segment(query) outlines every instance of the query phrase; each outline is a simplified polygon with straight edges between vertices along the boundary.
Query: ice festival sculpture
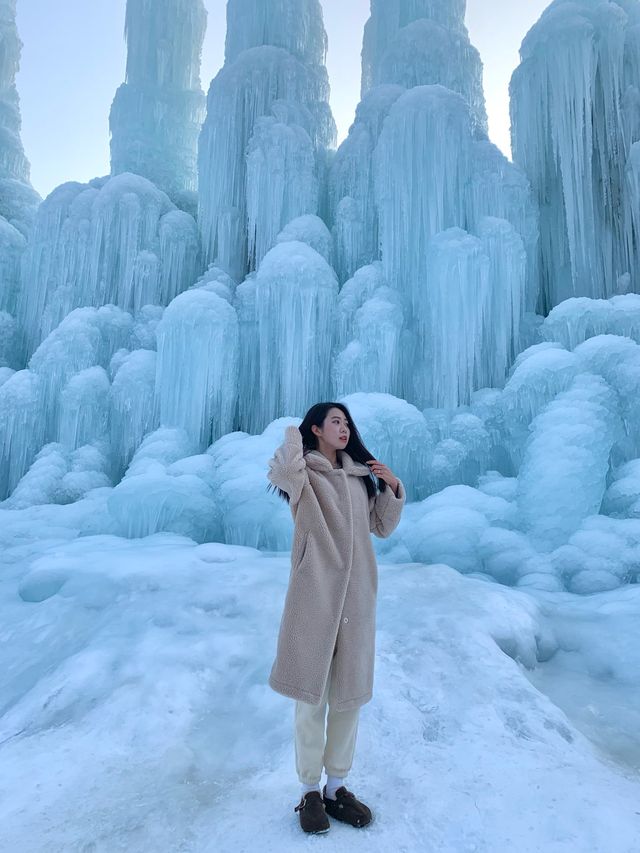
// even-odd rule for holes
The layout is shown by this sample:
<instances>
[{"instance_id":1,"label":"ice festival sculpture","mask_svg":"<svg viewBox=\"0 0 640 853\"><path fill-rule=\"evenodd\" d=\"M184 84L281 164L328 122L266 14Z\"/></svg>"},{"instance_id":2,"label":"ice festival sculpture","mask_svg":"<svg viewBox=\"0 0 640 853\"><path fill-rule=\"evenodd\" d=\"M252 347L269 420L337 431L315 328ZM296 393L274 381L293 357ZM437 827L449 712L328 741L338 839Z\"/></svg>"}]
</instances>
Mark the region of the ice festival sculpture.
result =
<instances>
[{"instance_id":1,"label":"ice festival sculpture","mask_svg":"<svg viewBox=\"0 0 640 853\"><path fill-rule=\"evenodd\" d=\"M15 80L19 65L21 45L16 26L16 0L0 0L0 369L17 367L17 350L18 328L15 317L18 292L21 260L26 247L26 242L40 198L30 184L30 165L25 155L20 136L21 120L18 95Z\"/></svg>"},{"instance_id":2,"label":"ice festival sculpture","mask_svg":"<svg viewBox=\"0 0 640 853\"><path fill-rule=\"evenodd\" d=\"M557 0L550 5L522 43L520 64L511 81L512 144L515 162L523 168L531 182L541 210L540 227L541 312L546 313L562 301L577 296L605 299L640 288L640 5L632 0L614 0L605 4L589 0Z\"/></svg>"},{"instance_id":3,"label":"ice festival sculpture","mask_svg":"<svg viewBox=\"0 0 640 853\"><path fill-rule=\"evenodd\" d=\"M127 13L128 73L114 107L114 149L139 129L129 109L138 97L144 133L132 144L141 162L84 184L63 183L40 205L31 231L3 221L0 277L0 530L39 528L48 511L66 537L101 532L136 538L160 531L272 550L290 547L291 517L287 507L264 488L267 462L286 427L322 398L345 401L373 454L390 464L407 488L406 520L379 550L391 559L446 563L458 570L511 585L584 593L609 590L640 577L640 294L630 264L637 251L640 169L637 119L639 54L637 3L555 3L526 40L513 87L516 149L526 152L525 173L488 140L481 63L464 27L465 0L373 0L364 38L362 97L347 139L336 152L324 59L327 42L318 0L229 0L225 65L211 84L198 150L198 221L184 209L196 200L184 170L193 129L203 17L200 2L155 4L157 27L144 29L151 4L130 0ZM594 270L603 289L565 299L576 269L571 235L591 235L583 256L616 270L609 277ZM180 187L166 185L155 160L164 145L177 159L168 164ZM182 126L146 124L153 103L168 109ZM543 55L542 39L570 47L570 58ZM169 48L162 32L171 20L179 36ZM3 92L13 87L14 64L2 77ZM618 232L609 228L615 202L621 212ZM11 15L8 42L15 60L15 23ZM553 204L539 207L545 185ZM569 123L570 113L598 120ZM591 179L577 180L589 163Z\"/></svg>"},{"instance_id":4,"label":"ice festival sculpture","mask_svg":"<svg viewBox=\"0 0 640 853\"><path fill-rule=\"evenodd\" d=\"M472 389L503 383L518 348L523 313L534 310L537 299L537 268L528 259L535 256L538 236L536 207L526 178L488 141L480 56L470 43L464 23L465 3L398 0L373 3L365 31L363 54L363 97L348 137L338 151L331 168L329 194L336 269L341 282L380 259L384 285L395 293L396 315L402 317L393 334L403 344L395 349L394 381L385 389L419 406L455 406L469 402ZM371 347L358 340L338 355L338 376L353 376L354 385L340 385L344 391L357 390L361 374L351 368L364 348L370 361ZM386 315L393 316L388 292ZM369 291L356 310L373 294Z\"/></svg>"},{"instance_id":5,"label":"ice festival sculpture","mask_svg":"<svg viewBox=\"0 0 640 853\"><path fill-rule=\"evenodd\" d=\"M201 52L206 28L206 11L202 0L127 0L125 32L128 47L126 81L116 92L110 115L111 143L111 171L113 175L130 172L146 177L181 207L195 214L197 182L197 142L204 116L205 100L200 81Z\"/></svg>"},{"instance_id":6,"label":"ice festival sculpture","mask_svg":"<svg viewBox=\"0 0 640 853\"><path fill-rule=\"evenodd\" d=\"M296 217L324 212L323 191L328 151L335 146L336 130L328 102L330 85L324 63L327 43L319 0L279 0L267 4L258 0L230 0L227 5L227 32L225 64L211 84L208 95L207 114L199 144L199 221L205 260L224 269L234 280L241 281L249 271L255 270L283 227Z\"/></svg>"}]
</instances>

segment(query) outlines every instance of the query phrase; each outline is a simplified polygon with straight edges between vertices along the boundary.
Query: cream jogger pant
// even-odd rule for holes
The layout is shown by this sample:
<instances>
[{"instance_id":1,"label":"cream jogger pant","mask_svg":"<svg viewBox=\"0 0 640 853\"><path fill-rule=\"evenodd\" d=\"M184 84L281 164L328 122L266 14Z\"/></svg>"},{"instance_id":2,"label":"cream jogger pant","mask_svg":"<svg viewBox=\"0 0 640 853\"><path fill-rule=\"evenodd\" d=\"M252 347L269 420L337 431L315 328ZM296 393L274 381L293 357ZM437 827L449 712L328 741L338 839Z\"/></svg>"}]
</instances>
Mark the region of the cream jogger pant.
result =
<instances>
[{"instance_id":1,"label":"cream jogger pant","mask_svg":"<svg viewBox=\"0 0 640 853\"><path fill-rule=\"evenodd\" d=\"M315 785L320 782L323 764L328 775L344 778L351 769L355 748L360 708L337 712L329 706L325 741L325 716L327 708L330 685L333 673L333 661L321 703L317 706L296 699L295 706L295 747L296 765L299 781L303 784Z\"/></svg>"}]
</instances>

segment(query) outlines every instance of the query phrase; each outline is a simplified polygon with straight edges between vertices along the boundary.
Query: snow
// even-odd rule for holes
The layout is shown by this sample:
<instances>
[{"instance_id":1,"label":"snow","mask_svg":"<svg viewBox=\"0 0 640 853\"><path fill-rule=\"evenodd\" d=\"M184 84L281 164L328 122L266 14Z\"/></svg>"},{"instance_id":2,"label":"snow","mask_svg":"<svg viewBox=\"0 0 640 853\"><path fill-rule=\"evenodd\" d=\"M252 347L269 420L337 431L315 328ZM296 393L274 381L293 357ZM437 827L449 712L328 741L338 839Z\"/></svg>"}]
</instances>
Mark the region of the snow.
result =
<instances>
[{"instance_id":1,"label":"snow","mask_svg":"<svg viewBox=\"0 0 640 853\"><path fill-rule=\"evenodd\" d=\"M288 557L230 545L194 543L180 536L164 533L140 542L103 536L45 542L3 551L1 596L5 630L3 684L7 705L2 721L2 847L29 852L78 848L174 851L288 850L300 845L292 736L293 705L266 685L286 586ZM391 566L381 563L374 699L362 708L355 761L347 783L374 810L375 824L358 834L334 822L331 843L365 850L414 849L428 843L446 852L509 850L585 853L606 849L629 853L638 847L636 704L638 596L633 586L587 601L549 592L538 598L458 574L446 565L413 563ZM419 791L427 806L407 813L407 797ZM597 747L588 737L599 731Z\"/></svg>"}]
</instances>

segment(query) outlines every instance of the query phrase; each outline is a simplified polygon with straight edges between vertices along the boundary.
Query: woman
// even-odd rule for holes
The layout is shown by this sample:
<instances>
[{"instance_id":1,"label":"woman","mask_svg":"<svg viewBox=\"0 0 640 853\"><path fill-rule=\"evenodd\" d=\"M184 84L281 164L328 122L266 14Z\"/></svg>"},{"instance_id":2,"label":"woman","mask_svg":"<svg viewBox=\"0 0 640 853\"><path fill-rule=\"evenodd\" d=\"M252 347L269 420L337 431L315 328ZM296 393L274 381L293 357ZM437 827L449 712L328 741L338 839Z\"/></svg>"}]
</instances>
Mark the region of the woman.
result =
<instances>
[{"instance_id":1,"label":"woman","mask_svg":"<svg viewBox=\"0 0 640 853\"><path fill-rule=\"evenodd\" d=\"M269 461L269 479L283 498L289 502L294 521L290 577L278 639L277 652L268 683L276 691L295 700L295 744L296 768L302 787L302 799L296 808L303 830L316 833L329 831L327 814L359 828L372 820L371 810L357 799L343 784L353 760L360 707L371 699L374 667L377 566L370 533L387 538L397 526L406 497L402 482L366 449L345 405L321 402L310 409L299 427L287 427L284 442ZM328 776L321 796L319 785L323 764ZM329 708L325 743L325 712Z\"/></svg>"}]
</instances>

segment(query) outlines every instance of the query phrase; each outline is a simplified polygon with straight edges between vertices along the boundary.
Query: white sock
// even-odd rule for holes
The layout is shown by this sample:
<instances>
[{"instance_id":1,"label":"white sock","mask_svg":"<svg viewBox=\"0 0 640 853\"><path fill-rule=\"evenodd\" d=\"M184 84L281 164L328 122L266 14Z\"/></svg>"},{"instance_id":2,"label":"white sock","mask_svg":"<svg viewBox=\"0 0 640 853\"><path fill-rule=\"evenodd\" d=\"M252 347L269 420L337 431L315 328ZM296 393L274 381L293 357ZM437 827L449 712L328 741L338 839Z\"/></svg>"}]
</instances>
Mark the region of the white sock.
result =
<instances>
[{"instance_id":1,"label":"white sock","mask_svg":"<svg viewBox=\"0 0 640 853\"><path fill-rule=\"evenodd\" d=\"M336 790L344 784L344 779L339 777L332 776L327 773L326 792L326 796L331 799L336 799Z\"/></svg>"},{"instance_id":2,"label":"white sock","mask_svg":"<svg viewBox=\"0 0 640 853\"><path fill-rule=\"evenodd\" d=\"M302 784L301 793L303 798L307 793L313 791L320 791L319 782L314 784Z\"/></svg>"}]
</instances>

